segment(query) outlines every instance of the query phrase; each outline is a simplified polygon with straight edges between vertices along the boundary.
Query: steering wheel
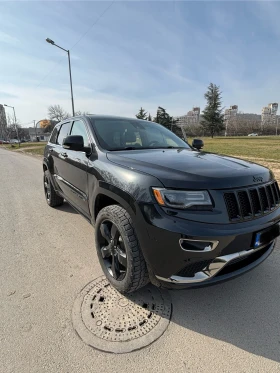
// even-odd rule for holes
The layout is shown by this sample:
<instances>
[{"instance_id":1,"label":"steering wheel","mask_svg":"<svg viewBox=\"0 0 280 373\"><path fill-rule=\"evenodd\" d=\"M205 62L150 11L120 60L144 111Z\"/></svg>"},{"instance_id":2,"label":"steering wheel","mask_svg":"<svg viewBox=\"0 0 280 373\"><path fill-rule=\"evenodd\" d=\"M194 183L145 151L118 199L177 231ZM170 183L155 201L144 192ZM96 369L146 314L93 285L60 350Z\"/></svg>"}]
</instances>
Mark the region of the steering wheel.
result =
<instances>
[{"instance_id":1,"label":"steering wheel","mask_svg":"<svg viewBox=\"0 0 280 373\"><path fill-rule=\"evenodd\" d=\"M152 144L157 145L157 144L160 145L162 144L160 142L155 140L156 141L152 141L148 143L148 147L152 145Z\"/></svg>"}]
</instances>

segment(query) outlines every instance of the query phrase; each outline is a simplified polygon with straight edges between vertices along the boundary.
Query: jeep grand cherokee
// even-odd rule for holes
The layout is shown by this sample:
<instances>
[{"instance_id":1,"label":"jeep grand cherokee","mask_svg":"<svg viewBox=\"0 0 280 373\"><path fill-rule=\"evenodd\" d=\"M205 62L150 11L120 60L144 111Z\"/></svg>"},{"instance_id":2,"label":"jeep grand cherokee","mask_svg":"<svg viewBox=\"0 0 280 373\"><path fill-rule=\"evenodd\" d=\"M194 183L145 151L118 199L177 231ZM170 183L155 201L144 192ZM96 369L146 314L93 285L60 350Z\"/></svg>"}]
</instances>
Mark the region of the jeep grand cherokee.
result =
<instances>
[{"instance_id":1,"label":"jeep grand cherokee","mask_svg":"<svg viewBox=\"0 0 280 373\"><path fill-rule=\"evenodd\" d=\"M257 266L272 253L279 230L280 213L279 209L280 193L272 172L266 168L240 159L206 153L196 149L159 124L142 120L96 115L69 118L56 126L45 149L43 165L44 177L44 190L47 202L52 207L61 205L65 199L95 227L95 245L101 266L110 283L122 293L131 292L145 285L150 280L153 284L177 288L209 285L235 277ZM194 146L201 147L201 141L195 141Z\"/></svg>"}]
</instances>

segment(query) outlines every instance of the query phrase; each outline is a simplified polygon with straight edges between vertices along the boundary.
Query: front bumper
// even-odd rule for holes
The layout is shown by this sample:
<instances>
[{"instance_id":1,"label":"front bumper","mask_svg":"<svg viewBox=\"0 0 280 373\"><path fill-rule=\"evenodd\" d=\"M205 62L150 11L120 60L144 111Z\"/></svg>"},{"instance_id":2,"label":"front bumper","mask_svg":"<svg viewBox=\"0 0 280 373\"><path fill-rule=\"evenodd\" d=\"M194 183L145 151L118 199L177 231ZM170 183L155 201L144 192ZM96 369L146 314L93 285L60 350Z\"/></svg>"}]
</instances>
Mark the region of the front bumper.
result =
<instances>
[{"instance_id":1,"label":"front bumper","mask_svg":"<svg viewBox=\"0 0 280 373\"><path fill-rule=\"evenodd\" d=\"M155 205L142 205L137 212L135 225L142 250L149 269L150 277L152 282L159 282L166 287L176 288L206 286L233 278L254 268L269 256L275 245L275 236L269 237L259 247L255 248L254 243L256 233L270 228L280 223L280 208L272 213L259 219L252 221L230 224L213 224L190 221L168 215ZM213 242L212 248L206 247L204 251L184 250L180 244L184 240Z\"/></svg>"},{"instance_id":2,"label":"front bumper","mask_svg":"<svg viewBox=\"0 0 280 373\"><path fill-rule=\"evenodd\" d=\"M169 278L164 278L159 276L155 276L165 288L183 288L208 286L235 278L251 270L263 262L272 252L275 246L276 240L275 240L264 247L254 250L253 249L223 256L215 258L214 260L201 271L195 273L193 277L172 276Z\"/></svg>"}]
</instances>

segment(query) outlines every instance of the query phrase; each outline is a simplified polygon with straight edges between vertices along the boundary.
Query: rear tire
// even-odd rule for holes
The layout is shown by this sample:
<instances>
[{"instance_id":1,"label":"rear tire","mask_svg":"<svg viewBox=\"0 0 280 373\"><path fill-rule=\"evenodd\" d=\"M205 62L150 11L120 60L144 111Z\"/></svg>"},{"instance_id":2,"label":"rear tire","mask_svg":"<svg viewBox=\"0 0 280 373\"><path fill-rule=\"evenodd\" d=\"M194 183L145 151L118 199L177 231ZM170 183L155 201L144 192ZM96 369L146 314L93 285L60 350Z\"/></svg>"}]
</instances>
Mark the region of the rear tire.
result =
<instances>
[{"instance_id":1,"label":"rear tire","mask_svg":"<svg viewBox=\"0 0 280 373\"><path fill-rule=\"evenodd\" d=\"M127 211L120 206L116 205L111 205L102 209L97 216L95 230L95 242L99 261L105 275L111 284L121 293L131 293L144 286L149 282L149 278L146 263L141 250L131 218Z\"/></svg>"},{"instance_id":2,"label":"rear tire","mask_svg":"<svg viewBox=\"0 0 280 373\"><path fill-rule=\"evenodd\" d=\"M44 176L43 180L44 184L44 189L46 200L49 206L52 207L62 206L64 200L61 196L57 194L52 184L48 170L47 170L45 171L44 172Z\"/></svg>"}]
</instances>

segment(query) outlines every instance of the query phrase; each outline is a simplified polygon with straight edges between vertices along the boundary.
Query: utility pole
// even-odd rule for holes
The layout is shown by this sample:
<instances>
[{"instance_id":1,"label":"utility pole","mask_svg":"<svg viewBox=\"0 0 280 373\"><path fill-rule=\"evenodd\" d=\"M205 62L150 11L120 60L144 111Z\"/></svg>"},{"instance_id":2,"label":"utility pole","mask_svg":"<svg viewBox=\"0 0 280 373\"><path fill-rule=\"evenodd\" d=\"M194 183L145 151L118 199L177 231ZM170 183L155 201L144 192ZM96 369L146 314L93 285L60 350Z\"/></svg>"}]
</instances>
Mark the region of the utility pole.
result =
<instances>
[{"instance_id":1,"label":"utility pole","mask_svg":"<svg viewBox=\"0 0 280 373\"><path fill-rule=\"evenodd\" d=\"M35 134L36 142L37 140L37 125L36 120L34 120L34 124Z\"/></svg>"},{"instance_id":2,"label":"utility pole","mask_svg":"<svg viewBox=\"0 0 280 373\"><path fill-rule=\"evenodd\" d=\"M72 80L71 68L70 55L70 51L63 48L59 46L52 40L48 38L47 37L46 41L51 44L59 48L64 51L68 54L68 62L69 68L70 86L71 94L72 108L72 112L73 116L75 116L74 103L73 95Z\"/></svg>"},{"instance_id":3,"label":"utility pole","mask_svg":"<svg viewBox=\"0 0 280 373\"><path fill-rule=\"evenodd\" d=\"M15 110L13 106L11 106L4 104L4 106L8 107L13 109L14 117L14 127L16 132L19 145L20 148L20 141L19 137L17 124L16 121L16 117Z\"/></svg>"}]
</instances>

